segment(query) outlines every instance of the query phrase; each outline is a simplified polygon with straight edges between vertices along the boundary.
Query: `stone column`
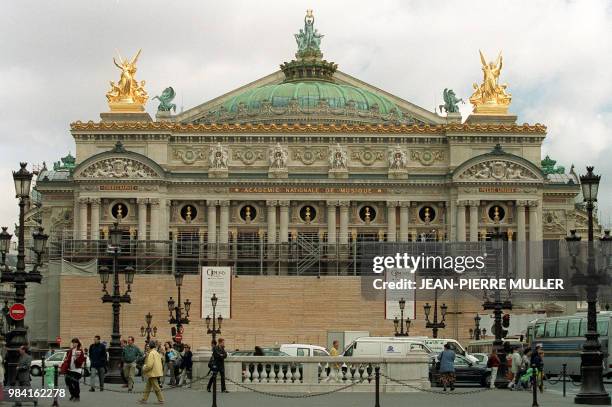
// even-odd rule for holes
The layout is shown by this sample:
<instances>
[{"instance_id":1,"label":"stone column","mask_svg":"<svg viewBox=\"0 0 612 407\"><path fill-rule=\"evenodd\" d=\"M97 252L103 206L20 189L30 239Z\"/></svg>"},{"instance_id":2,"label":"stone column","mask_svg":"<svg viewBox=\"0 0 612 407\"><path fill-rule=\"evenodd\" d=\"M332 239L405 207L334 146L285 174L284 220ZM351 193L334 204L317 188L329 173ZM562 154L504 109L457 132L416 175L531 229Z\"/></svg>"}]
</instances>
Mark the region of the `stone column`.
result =
<instances>
[{"instance_id":1,"label":"stone column","mask_svg":"<svg viewBox=\"0 0 612 407\"><path fill-rule=\"evenodd\" d=\"M517 242L526 242L526 227L525 210L527 203L526 201L516 201L516 209L517 231Z\"/></svg>"},{"instance_id":2,"label":"stone column","mask_svg":"<svg viewBox=\"0 0 612 407\"><path fill-rule=\"evenodd\" d=\"M88 213L88 208L89 198L79 198L79 234L78 238L82 240L87 240Z\"/></svg>"},{"instance_id":3,"label":"stone column","mask_svg":"<svg viewBox=\"0 0 612 407\"><path fill-rule=\"evenodd\" d=\"M350 201L339 201L340 211L340 226L339 239L339 243L344 245L348 244L348 240L349 238L348 234L349 214Z\"/></svg>"},{"instance_id":4,"label":"stone column","mask_svg":"<svg viewBox=\"0 0 612 407\"><path fill-rule=\"evenodd\" d=\"M230 200L219 200L220 210L220 216L219 239L219 244L228 244L229 240L229 212Z\"/></svg>"},{"instance_id":5,"label":"stone column","mask_svg":"<svg viewBox=\"0 0 612 407\"><path fill-rule=\"evenodd\" d=\"M394 242L397 240L396 235L397 226L396 217L396 210L398 202L396 201L387 201L387 242Z\"/></svg>"},{"instance_id":6,"label":"stone column","mask_svg":"<svg viewBox=\"0 0 612 407\"><path fill-rule=\"evenodd\" d=\"M101 198L94 198L90 200L91 204L91 240L100 240L100 212Z\"/></svg>"},{"instance_id":7,"label":"stone column","mask_svg":"<svg viewBox=\"0 0 612 407\"><path fill-rule=\"evenodd\" d=\"M159 231L160 229L160 240L169 240L169 235L170 228L169 226L170 220L171 200L167 199L160 199L160 206L161 214Z\"/></svg>"},{"instance_id":8,"label":"stone column","mask_svg":"<svg viewBox=\"0 0 612 407\"><path fill-rule=\"evenodd\" d=\"M266 201L267 209L267 241L270 245L276 243L276 225L277 211L276 209L277 201L273 200L269 200L271 201Z\"/></svg>"},{"instance_id":9,"label":"stone column","mask_svg":"<svg viewBox=\"0 0 612 407\"><path fill-rule=\"evenodd\" d=\"M409 215L410 201L403 201L399 203L400 205L400 242L407 242L409 234L408 228L409 222Z\"/></svg>"},{"instance_id":10,"label":"stone column","mask_svg":"<svg viewBox=\"0 0 612 407\"><path fill-rule=\"evenodd\" d=\"M150 240L163 240L167 239L162 236L160 230L160 218L161 214L160 199L154 198L156 199L149 199L150 207L151 211L150 234Z\"/></svg>"},{"instance_id":11,"label":"stone column","mask_svg":"<svg viewBox=\"0 0 612 407\"><path fill-rule=\"evenodd\" d=\"M529 216L529 274L529 278L542 278L543 254L543 248L541 238L541 227L538 216L539 202L535 200L528 202Z\"/></svg>"},{"instance_id":12,"label":"stone column","mask_svg":"<svg viewBox=\"0 0 612 407\"><path fill-rule=\"evenodd\" d=\"M337 213L336 206L338 205L338 201L327 201L327 242L332 245L336 243L337 238L336 231L336 211Z\"/></svg>"},{"instance_id":13,"label":"stone column","mask_svg":"<svg viewBox=\"0 0 612 407\"><path fill-rule=\"evenodd\" d=\"M478 227L479 209L480 201L470 201L470 231L469 233L470 237L470 242L478 242Z\"/></svg>"},{"instance_id":14,"label":"stone column","mask_svg":"<svg viewBox=\"0 0 612 407\"><path fill-rule=\"evenodd\" d=\"M144 198L137 198L138 212L138 240L147 240L147 209L148 199ZM150 220L153 221L153 219Z\"/></svg>"},{"instance_id":15,"label":"stone column","mask_svg":"<svg viewBox=\"0 0 612 407\"><path fill-rule=\"evenodd\" d=\"M279 243L288 243L288 237L289 215L289 207L290 201L286 200L284 201L278 201L280 209L280 218Z\"/></svg>"},{"instance_id":16,"label":"stone column","mask_svg":"<svg viewBox=\"0 0 612 407\"><path fill-rule=\"evenodd\" d=\"M207 200L207 220L208 224L207 235L207 242L209 245L213 245L217 242L216 238L217 234L216 217L217 219L216 212L216 208L218 201L216 200Z\"/></svg>"},{"instance_id":17,"label":"stone column","mask_svg":"<svg viewBox=\"0 0 612 407\"><path fill-rule=\"evenodd\" d=\"M457 201L457 242L466 242L466 207L467 201Z\"/></svg>"}]
</instances>

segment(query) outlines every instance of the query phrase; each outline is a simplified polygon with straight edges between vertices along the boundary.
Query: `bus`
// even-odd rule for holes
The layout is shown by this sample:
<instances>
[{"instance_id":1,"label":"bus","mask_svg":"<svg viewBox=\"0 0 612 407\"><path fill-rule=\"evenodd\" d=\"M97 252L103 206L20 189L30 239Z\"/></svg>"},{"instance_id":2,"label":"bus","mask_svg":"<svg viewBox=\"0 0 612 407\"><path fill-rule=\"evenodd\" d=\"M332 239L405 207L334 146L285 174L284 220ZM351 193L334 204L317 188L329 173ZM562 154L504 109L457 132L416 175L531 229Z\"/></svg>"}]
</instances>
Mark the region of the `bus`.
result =
<instances>
[{"instance_id":1,"label":"bus","mask_svg":"<svg viewBox=\"0 0 612 407\"><path fill-rule=\"evenodd\" d=\"M585 338L587 323L587 313L578 313L570 316L540 318L530 322L527 329L526 338L527 347L531 347L533 343L541 345L544 353L544 373L548 375L560 375L563 363L567 363L567 374L576 379L581 376L581 353ZM605 377L612 377L612 357L610 360L608 355L609 345L609 334L612 322L612 311L600 311L597 316L597 329L602 352L604 356L603 367L603 373Z\"/></svg>"}]
</instances>

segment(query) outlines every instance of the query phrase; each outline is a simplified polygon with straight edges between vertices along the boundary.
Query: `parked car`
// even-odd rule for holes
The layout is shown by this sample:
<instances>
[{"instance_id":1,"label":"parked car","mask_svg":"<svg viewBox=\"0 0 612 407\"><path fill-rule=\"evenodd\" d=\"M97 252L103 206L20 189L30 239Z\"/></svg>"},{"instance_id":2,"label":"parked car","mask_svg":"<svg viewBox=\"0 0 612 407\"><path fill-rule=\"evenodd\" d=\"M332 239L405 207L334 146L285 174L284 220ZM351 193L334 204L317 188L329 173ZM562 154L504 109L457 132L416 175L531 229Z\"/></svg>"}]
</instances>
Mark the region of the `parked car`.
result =
<instances>
[{"instance_id":1,"label":"parked car","mask_svg":"<svg viewBox=\"0 0 612 407\"><path fill-rule=\"evenodd\" d=\"M248 363L250 364L243 363L242 376L244 378L254 374L256 368L259 375L262 375L264 369L269 376L274 372L277 374L281 374L292 368L287 362L283 364L275 363L268 363L264 364ZM262 348L264 356L283 357L290 357L290 355L277 349L269 348ZM240 350L229 353L229 357L240 356L254 356L254 350L238 351Z\"/></svg>"},{"instance_id":2,"label":"parked car","mask_svg":"<svg viewBox=\"0 0 612 407\"><path fill-rule=\"evenodd\" d=\"M438 338L420 337L409 337L412 339L421 341L427 345L433 352L438 353L443 352L445 344L449 344L451 348L455 353L466 357L469 361L473 363L477 363L478 359L465 350L461 344L457 340L453 339Z\"/></svg>"},{"instance_id":3,"label":"parked car","mask_svg":"<svg viewBox=\"0 0 612 407\"><path fill-rule=\"evenodd\" d=\"M291 356L296 357L307 356L305 357L314 356L330 356L329 352L324 347L316 345L302 344L282 344L279 350Z\"/></svg>"},{"instance_id":4,"label":"parked car","mask_svg":"<svg viewBox=\"0 0 612 407\"><path fill-rule=\"evenodd\" d=\"M45 359L45 367L56 366L60 367L66 355L67 350L58 350L52 355L47 359ZM41 376L42 372L42 359L32 360L30 371L32 376ZM90 376L90 361L88 356L87 356L84 369L84 376Z\"/></svg>"},{"instance_id":5,"label":"parked car","mask_svg":"<svg viewBox=\"0 0 612 407\"><path fill-rule=\"evenodd\" d=\"M415 352L420 352L431 353L431 349L421 341L410 338L402 337L360 337L353 341L343 352L341 356L362 357L384 357L395 356L400 357Z\"/></svg>"},{"instance_id":6,"label":"parked car","mask_svg":"<svg viewBox=\"0 0 612 407\"><path fill-rule=\"evenodd\" d=\"M456 354L455 357L455 371L456 383L467 384L478 384L484 387L488 387L490 383L490 370L486 368L486 366L472 362L462 355ZM430 355L429 378L432 386L441 386L440 378L440 374L436 366L438 355L432 354Z\"/></svg>"},{"instance_id":7,"label":"parked car","mask_svg":"<svg viewBox=\"0 0 612 407\"><path fill-rule=\"evenodd\" d=\"M471 353L470 355L478 359L478 362L475 362L486 367L488 359L488 355L484 353Z\"/></svg>"}]
</instances>

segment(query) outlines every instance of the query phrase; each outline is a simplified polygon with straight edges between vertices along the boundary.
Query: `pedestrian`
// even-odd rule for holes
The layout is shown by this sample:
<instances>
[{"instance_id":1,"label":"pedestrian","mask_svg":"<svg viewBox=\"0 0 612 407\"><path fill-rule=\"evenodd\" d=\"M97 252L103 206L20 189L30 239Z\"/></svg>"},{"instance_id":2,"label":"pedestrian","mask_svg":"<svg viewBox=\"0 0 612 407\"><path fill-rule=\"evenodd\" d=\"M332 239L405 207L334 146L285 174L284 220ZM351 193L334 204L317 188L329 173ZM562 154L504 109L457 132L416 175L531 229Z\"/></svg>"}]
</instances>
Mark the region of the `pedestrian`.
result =
<instances>
[{"instance_id":1,"label":"pedestrian","mask_svg":"<svg viewBox=\"0 0 612 407\"><path fill-rule=\"evenodd\" d=\"M193 354L190 345L186 344L184 346L184 351L182 359L181 370L182 368L179 384L180 385L186 384L189 379L189 385L191 388L192 382Z\"/></svg>"},{"instance_id":2,"label":"pedestrian","mask_svg":"<svg viewBox=\"0 0 612 407\"><path fill-rule=\"evenodd\" d=\"M164 398L160 388L158 379L163 375L162 364L162 358L156 349L157 347L155 341L150 341L143 369L143 374L147 379L142 399L138 400L142 404L146 404L151 391L153 390L157 398L159 404L164 404Z\"/></svg>"},{"instance_id":3,"label":"pedestrian","mask_svg":"<svg viewBox=\"0 0 612 407\"><path fill-rule=\"evenodd\" d=\"M123 367L123 371L127 381L128 392L133 391L135 374L136 374L136 367L138 359L142 356L142 351L135 345L135 341L133 336L129 336L127 340L127 345L123 347L122 356Z\"/></svg>"},{"instance_id":4,"label":"pedestrian","mask_svg":"<svg viewBox=\"0 0 612 407\"><path fill-rule=\"evenodd\" d=\"M440 379L442 383L444 392L446 391L446 387L449 386L451 391L454 391L455 377L455 366L454 368L455 352L451 348L451 344L447 343L444 346L444 350L440 353L439 358L439 366Z\"/></svg>"},{"instance_id":5,"label":"pedestrian","mask_svg":"<svg viewBox=\"0 0 612 407\"><path fill-rule=\"evenodd\" d=\"M339 342L338 340L334 340L332 343L332 346L329 352L330 354L330 356L339 356Z\"/></svg>"},{"instance_id":6,"label":"pedestrian","mask_svg":"<svg viewBox=\"0 0 612 407\"><path fill-rule=\"evenodd\" d=\"M521 368L522 362L522 358L516 346L513 350L511 357L511 370L513 377L511 381L509 382L508 387L512 390L518 383L519 378L522 370Z\"/></svg>"},{"instance_id":7,"label":"pedestrian","mask_svg":"<svg viewBox=\"0 0 612 407\"><path fill-rule=\"evenodd\" d=\"M169 378L169 383L172 387L176 385L175 364L177 358L176 351L172 347L172 343L168 341L168 342L164 343L164 352L165 356L166 364L165 370Z\"/></svg>"},{"instance_id":8,"label":"pedestrian","mask_svg":"<svg viewBox=\"0 0 612 407\"><path fill-rule=\"evenodd\" d=\"M164 350L160 341L155 341L156 347L156 349L158 353L161 357L162 363L162 372L165 372L165 365L166 363L165 354ZM160 388L163 388L163 381L164 375L161 375L163 376L158 377L158 381Z\"/></svg>"},{"instance_id":9,"label":"pedestrian","mask_svg":"<svg viewBox=\"0 0 612 407\"><path fill-rule=\"evenodd\" d=\"M495 388L495 383L497 375L498 370L501 363L499 358L497 354L497 350L496 349L492 349L492 351L488 358L487 365L488 368L491 368L490 381L490 388L493 389Z\"/></svg>"},{"instance_id":10,"label":"pedestrian","mask_svg":"<svg viewBox=\"0 0 612 407\"><path fill-rule=\"evenodd\" d=\"M17 381L17 385L21 387L29 387L31 382L30 370L31 366L32 358L30 354L29 347L26 345L24 345L19 348L19 357L17 367L17 375L16 379Z\"/></svg>"},{"instance_id":11,"label":"pedestrian","mask_svg":"<svg viewBox=\"0 0 612 407\"><path fill-rule=\"evenodd\" d=\"M532 353L530 363L531 367L535 367L535 373L534 371L536 383L538 386L541 392L543 392L543 354L542 347L539 343L535 348L535 349Z\"/></svg>"},{"instance_id":12,"label":"pedestrian","mask_svg":"<svg viewBox=\"0 0 612 407\"><path fill-rule=\"evenodd\" d=\"M66 385L71 396L69 400L79 402L80 400L80 381L83 371L83 366L85 365L86 359L80 340L74 337L71 341L71 347L67 353L61 366L60 371L61 373L65 374Z\"/></svg>"},{"instance_id":13,"label":"pedestrian","mask_svg":"<svg viewBox=\"0 0 612 407\"><path fill-rule=\"evenodd\" d=\"M255 346L254 351L254 356L264 356L264 354L263 349L259 346Z\"/></svg>"},{"instance_id":14,"label":"pedestrian","mask_svg":"<svg viewBox=\"0 0 612 407\"><path fill-rule=\"evenodd\" d=\"M105 346L101 343L99 334L94 337L94 343L89 348L90 370L91 374L90 381L90 392L95 392L95 376L98 375L99 385L99 390L104 391L104 379L107 360L107 351Z\"/></svg>"},{"instance_id":15,"label":"pedestrian","mask_svg":"<svg viewBox=\"0 0 612 407\"><path fill-rule=\"evenodd\" d=\"M210 392L212 387L215 382L216 377L218 372L221 377L221 391L225 393L229 393L226 388L224 366L224 360L228 357L225 347L224 339L220 337L216 345L217 346L213 346L211 359L212 365L209 361L209 367L211 368L212 374L207 386L207 391Z\"/></svg>"},{"instance_id":16,"label":"pedestrian","mask_svg":"<svg viewBox=\"0 0 612 407\"><path fill-rule=\"evenodd\" d=\"M125 377L125 372L123 360L122 360L119 367L120 369L122 379L124 383L121 387L126 388L128 387L128 380L126 376ZM126 339L121 339L121 342L120 340L122 351L127 345L128 344Z\"/></svg>"}]
</instances>

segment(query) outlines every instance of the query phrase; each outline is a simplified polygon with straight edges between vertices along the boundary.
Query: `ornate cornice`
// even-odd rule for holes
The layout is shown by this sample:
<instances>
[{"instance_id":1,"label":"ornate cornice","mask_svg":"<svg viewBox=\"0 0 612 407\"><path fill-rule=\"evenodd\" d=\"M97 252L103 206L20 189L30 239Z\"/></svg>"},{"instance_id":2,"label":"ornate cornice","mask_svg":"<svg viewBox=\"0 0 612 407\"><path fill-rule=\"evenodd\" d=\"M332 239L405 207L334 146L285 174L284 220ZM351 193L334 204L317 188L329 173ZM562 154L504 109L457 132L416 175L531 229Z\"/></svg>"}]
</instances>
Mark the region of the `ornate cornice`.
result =
<instances>
[{"instance_id":1,"label":"ornate cornice","mask_svg":"<svg viewBox=\"0 0 612 407\"><path fill-rule=\"evenodd\" d=\"M538 123L531 125L526 123L521 125L513 124L461 124L457 123L441 125L374 125L366 124L362 125L340 124L209 124L187 124L168 122L95 122L91 121L85 122L77 121L70 124L72 132L92 131L96 132L119 131L143 131L185 133L366 133L389 134L441 134L445 132L460 133L513 133L546 134L546 126Z\"/></svg>"}]
</instances>

